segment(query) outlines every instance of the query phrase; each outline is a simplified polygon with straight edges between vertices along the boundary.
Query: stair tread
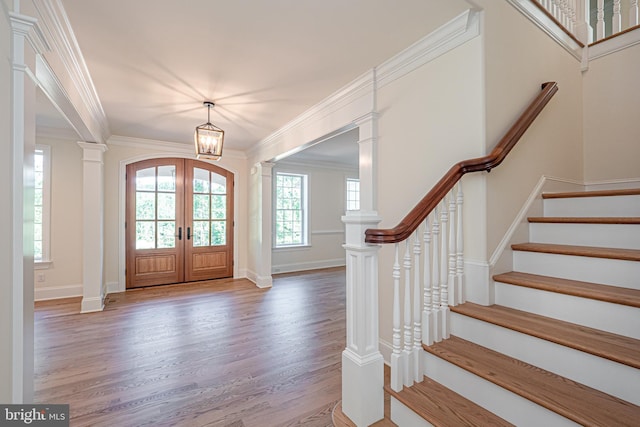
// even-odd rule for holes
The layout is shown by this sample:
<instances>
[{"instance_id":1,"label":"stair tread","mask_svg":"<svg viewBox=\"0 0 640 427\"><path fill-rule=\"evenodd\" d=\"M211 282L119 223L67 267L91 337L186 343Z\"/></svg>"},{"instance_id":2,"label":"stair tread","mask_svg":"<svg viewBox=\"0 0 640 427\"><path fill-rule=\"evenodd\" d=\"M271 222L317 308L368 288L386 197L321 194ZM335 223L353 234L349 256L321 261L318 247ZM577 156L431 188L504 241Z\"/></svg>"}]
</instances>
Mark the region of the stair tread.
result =
<instances>
[{"instance_id":1,"label":"stair tread","mask_svg":"<svg viewBox=\"0 0 640 427\"><path fill-rule=\"evenodd\" d=\"M424 346L426 351L472 373L580 424L586 426L637 426L640 418L640 407L607 394L513 358L459 338L453 337L431 346Z\"/></svg>"},{"instance_id":2,"label":"stair tread","mask_svg":"<svg viewBox=\"0 0 640 427\"><path fill-rule=\"evenodd\" d=\"M605 190L586 191L566 192L543 193L542 196L544 199L561 198L590 197L598 197L619 196L636 195L640 195L640 189L636 188L631 189Z\"/></svg>"},{"instance_id":3,"label":"stair tread","mask_svg":"<svg viewBox=\"0 0 640 427\"><path fill-rule=\"evenodd\" d=\"M640 250L636 249L627 249L599 247L555 244L541 243L520 243L511 246L513 250L568 255L572 255L588 257L615 259L634 261L640 261Z\"/></svg>"},{"instance_id":4,"label":"stair tread","mask_svg":"<svg viewBox=\"0 0 640 427\"><path fill-rule=\"evenodd\" d=\"M569 295L597 300L640 308L640 290L580 281L559 278L512 271L494 276L493 279L498 282L521 286Z\"/></svg>"},{"instance_id":5,"label":"stair tread","mask_svg":"<svg viewBox=\"0 0 640 427\"><path fill-rule=\"evenodd\" d=\"M640 224L640 217L529 217L528 220L531 223L560 223L583 224Z\"/></svg>"},{"instance_id":6,"label":"stair tread","mask_svg":"<svg viewBox=\"0 0 640 427\"><path fill-rule=\"evenodd\" d=\"M640 340L580 325L542 316L535 314L497 305L483 306L472 303L466 303L454 307L450 307L451 311L536 337L636 368L640 369Z\"/></svg>"},{"instance_id":7,"label":"stair tread","mask_svg":"<svg viewBox=\"0 0 640 427\"><path fill-rule=\"evenodd\" d=\"M462 426L480 426L484 425L499 426L514 426L506 421L430 378L424 377L423 381L410 387L404 387L402 391L396 392L389 387L385 386L386 391L431 424L437 427Z\"/></svg>"}]
</instances>

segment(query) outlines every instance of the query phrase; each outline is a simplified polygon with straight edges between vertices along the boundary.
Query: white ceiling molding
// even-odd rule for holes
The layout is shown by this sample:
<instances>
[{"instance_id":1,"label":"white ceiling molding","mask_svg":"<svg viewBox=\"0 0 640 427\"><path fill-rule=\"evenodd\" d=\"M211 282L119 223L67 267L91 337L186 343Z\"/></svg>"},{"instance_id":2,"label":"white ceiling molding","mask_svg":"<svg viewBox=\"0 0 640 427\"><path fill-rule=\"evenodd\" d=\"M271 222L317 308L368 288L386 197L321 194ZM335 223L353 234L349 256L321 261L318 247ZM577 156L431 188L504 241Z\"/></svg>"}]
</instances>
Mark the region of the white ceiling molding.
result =
<instances>
[{"instance_id":1,"label":"white ceiling molding","mask_svg":"<svg viewBox=\"0 0 640 427\"><path fill-rule=\"evenodd\" d=\"M520 12L529 19L578 60L581 61L583 48L576 41L563 31L564 30L536 6L532 0L506 0Z\"/></svg>"},{"instance_id":2,"label":"white ceiling molding","mask_svg":"<svg viewBox=\"0 0 640 427\"><path fill-rule=\"evenodd\" d=\"M74 34L60 0L41 0L32 2L35 8L46 40L51 49L47 52L43 53L45 57L53 54L62 64L65 70L53 70L56 76L68 75L71 82L63 82L64 92L78 94L72 97L67 96L68 99L79 100L81 105L76 101L72 103L78 114L84 122L86 127L91 133L91 138L82 137L97 142L103 142L107 140L110 134L107 119L101 104L89 72Z\"/></svg>"},{"instance_id":3,"label":"white ceiling molding","mask_svg":"<svg viewBox=\"0 0 640 427\"><path fill-rule=\"evenodd\" d=\"M381 88L459 46L480 35L481 29L481 10L468 9L414 44L377 67L377 87Z\"/></svg>"},{"instance_id":4,"label":"white ceiling molding","mask_svg":"<svg viewBox=\"0 0 640 427\"><path fill-rule=\"evenodd\" d=\"M362 99L371 97L374 92L374 84L375 80L374 69L365 73L347 85L337 91L297 117L261 141L254 147L248 151L248 156L251 158L255 156L259 157L259 153L264 152L269 148L274 146L284 138L289 133L294 133L311 124L319 122L336 112ZM343 127L346 123L327 130L323 133L318 134L311 138L299 141L302 144L323 137L328 133ZM283 152L279 152L256 161L268 160ZM371 105L372 101L367 99L366 104Z\"/></svg>"},{"instance_id":5,"label":"white ceiling molding","mask_svg":"<svg viewBox=\"0 0 640 427\"><path fill-rule=\"evenodd\" d=\"M149 152L169 152L178 153L195 156L195 150L193 145L176 142L153 140L113 135L107 141L107 146L118 146L136 149L143 149ZM247 158L244 152L230 149L224 149L223 156L225 158L245 159Z\"/></svg>"},{"instance_id":6,"label":"white ceiling molding","mask_svg":"<svg viewBox=\"0 0 640 427\"><path fill-rule=\"evenodd\" d=\"M248 154L253 163L272 159L282 155L338 129L345 127L356 119L376 111L376 88L388 84L421 66L454 49L469 40L479 35L481 30L481 10L468 9L397 55L351 82L258 143Z\"/></svg>"},{"instance_id":7,"label":"white ceiling molding","mask_svg":"<svg viewBox=\"0 0 640 427\"><path fill-rule=\"evenodd\" d=\"M12 32L23 35L29 43L36 54L42 54L50 49L45 37L40 26L39 25L37 20L31 17L12 12L10 12L9 15L12 27Z\"/></svg>"}]
</instances>

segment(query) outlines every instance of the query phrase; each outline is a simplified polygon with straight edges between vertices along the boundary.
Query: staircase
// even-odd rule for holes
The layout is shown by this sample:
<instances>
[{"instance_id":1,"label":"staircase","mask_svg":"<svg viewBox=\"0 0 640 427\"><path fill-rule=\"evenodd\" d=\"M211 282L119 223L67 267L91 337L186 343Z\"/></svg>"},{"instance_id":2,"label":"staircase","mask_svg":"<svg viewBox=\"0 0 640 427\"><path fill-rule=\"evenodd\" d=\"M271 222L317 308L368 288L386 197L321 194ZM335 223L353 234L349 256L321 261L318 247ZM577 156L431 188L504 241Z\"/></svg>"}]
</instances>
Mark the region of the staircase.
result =
<instances>
[{"instance_id":1,"label":"staircase","mask_svg":"<svg viewBox=\"0 0 640 427\"><path fill-rule=\"evenodd\" d=\"M386 386L391 398L391 419L400 426L475 426L498 425L536 426L640 426L640 189L544 194L544 217L529 218L530 242L513 245L513 271L495 276L495 305L487 306L466 303L451 307L451 338L423 348L424 381L397 392Z\"/></svg>"}]
</instances>

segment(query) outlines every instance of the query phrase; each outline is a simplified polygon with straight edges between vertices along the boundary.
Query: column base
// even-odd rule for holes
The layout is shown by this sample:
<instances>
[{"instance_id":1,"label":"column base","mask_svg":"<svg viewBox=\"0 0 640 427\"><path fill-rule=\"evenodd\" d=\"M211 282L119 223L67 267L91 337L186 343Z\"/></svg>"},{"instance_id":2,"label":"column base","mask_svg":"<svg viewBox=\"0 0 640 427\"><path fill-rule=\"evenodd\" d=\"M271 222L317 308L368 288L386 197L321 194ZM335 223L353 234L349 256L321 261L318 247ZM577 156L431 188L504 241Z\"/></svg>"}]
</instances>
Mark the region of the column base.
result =
<instances>
[{"instance_id":1,"label":"column base","mask_svg":"<svg viewBox=\"0 0 640 427\"><path fill-rule=\"evenodd\" d=\"M384 361L380 352L364 359L348 349L342 352L342 407L344 414L348 416L356 426L361 427L368 426L384 418Z\"/></svg>"}]
</instances>

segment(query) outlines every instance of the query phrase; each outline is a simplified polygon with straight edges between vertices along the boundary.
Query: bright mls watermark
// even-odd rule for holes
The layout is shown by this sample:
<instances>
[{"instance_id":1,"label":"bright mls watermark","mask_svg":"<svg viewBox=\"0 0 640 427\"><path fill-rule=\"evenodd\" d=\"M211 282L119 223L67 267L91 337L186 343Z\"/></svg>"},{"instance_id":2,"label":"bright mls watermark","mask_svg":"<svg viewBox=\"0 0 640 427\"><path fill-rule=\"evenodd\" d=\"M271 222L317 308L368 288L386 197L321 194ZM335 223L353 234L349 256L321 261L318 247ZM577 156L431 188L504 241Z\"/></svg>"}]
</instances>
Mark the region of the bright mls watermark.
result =
<instances>
[{"instance_id":1,"label":"bright mls watermark","mask_svg":"<svg viewBox=\"0 0 640 427\"><path fill-rule=\"evenodd\" d=\"M14 405L4 405L0 404L0 427L25 426L48 427L69 427L69 405L65 404L53 404L49 405L43 404L36 405L32 404Z\"/></svg>"}]
</instances>

